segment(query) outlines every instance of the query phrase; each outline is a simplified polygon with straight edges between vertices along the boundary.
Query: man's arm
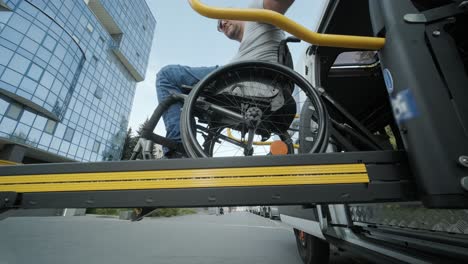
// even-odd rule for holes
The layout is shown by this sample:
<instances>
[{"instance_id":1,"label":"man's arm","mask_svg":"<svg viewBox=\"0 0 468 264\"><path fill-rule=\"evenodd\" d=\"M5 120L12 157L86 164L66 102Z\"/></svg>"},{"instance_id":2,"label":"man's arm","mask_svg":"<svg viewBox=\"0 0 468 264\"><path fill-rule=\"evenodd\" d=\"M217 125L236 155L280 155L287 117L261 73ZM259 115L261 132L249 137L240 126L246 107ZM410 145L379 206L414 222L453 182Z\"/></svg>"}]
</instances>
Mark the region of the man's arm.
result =
<instances>
[{"instance_id":1,"label":"man's arm","mask_svg":"<svg viewBox=\"0 0 468 264\"><path fill-rule=\"evenodd\" d=\"M285 14L289 7L293 4L294 0L263 0L263 5L264 9L267 9L278 12L278 13Z\"/></svg>"}]
</instances>

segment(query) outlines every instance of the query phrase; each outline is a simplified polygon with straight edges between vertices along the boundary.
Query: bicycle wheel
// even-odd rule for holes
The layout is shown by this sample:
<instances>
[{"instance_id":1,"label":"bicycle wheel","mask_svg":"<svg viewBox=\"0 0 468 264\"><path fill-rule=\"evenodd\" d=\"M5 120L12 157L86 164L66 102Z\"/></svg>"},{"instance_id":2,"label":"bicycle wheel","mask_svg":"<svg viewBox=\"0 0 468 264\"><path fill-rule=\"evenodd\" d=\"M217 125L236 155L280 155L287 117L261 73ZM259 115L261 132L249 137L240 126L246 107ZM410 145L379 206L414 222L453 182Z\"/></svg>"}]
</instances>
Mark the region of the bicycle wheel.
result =
<instances>
[{"instance_id":1,"label":"bicycle wheel","mask_svg":"<svg viewBox=\"0 0 468 264\"><path fill-rule=\"evenodd\" d=\"M282 65L265 62L246 61L231 64L217 70L198 83L191 92L186 100L182 111L181 124L181 131L182 141L187 152L192 157L209 157L216 155L215 146L225 145L222 156L237 156L268 155L265 145L273 141L282 140L288 147L289 155L295 152L289 150L295 138L289 138L289 132L292 123L300 109L307 99L312 103L317 112L317 139L312 147L310 152L315 152L322 147L325 141L327 118L326 111L317 92L302 76ZM299 132L294 135L299 138ZM231 131L230 136L227 131Z\"/></svg>"}]
</instances>

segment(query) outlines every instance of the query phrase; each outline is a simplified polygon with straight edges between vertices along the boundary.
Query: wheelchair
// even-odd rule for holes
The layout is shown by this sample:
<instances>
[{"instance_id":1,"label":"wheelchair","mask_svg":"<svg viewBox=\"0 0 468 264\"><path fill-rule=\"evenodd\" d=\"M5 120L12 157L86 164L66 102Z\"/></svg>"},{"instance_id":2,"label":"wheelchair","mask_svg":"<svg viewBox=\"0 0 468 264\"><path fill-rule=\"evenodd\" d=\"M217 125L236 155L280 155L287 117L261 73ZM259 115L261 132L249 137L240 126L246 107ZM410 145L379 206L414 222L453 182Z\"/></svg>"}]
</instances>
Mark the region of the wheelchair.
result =
<instances>
[{"instance_id":1,"label":"wheelchair","mask_svg":"<svg viewBox=\"0 0 468 264\"><path fill-rule=\"evenodd\" d=\"M149 120L142 129L142 137L134 149L131 159L154 159L151 150L154 142L191 158L234 156L249 156L279 154L324 153L333 145L334 151L377 150L392 149L386 136L384 142L376 135L375 131L371 131L334 99L322 88L313 86L299 74L293 70L291 56L287 44L291 42L300 42L297 38L290 37L282 42L278 50L279 63L252 61L236 62L220 68L207 76L193 87L182 87L188 94L175 94L159 104ZM153 132L164 112L173 104L183 102L180 125L182 142L176 142ZM278 153L272 153L273 146L279 146L283 150Z\"/></svg>"},{"instance_id":2,"label":"wheelchair","mask_svg":"<svg viewBox=\"0 0 468 264\"><path fill-rule=\"evenodd\" d=\"M318 91L311 86L309 82L293 70L293 63L287 44L291 42L300 42L298 38L290 37L281 42L278 49L278 63L255 61L245 61L233 63L220 68L207 76L193 87L185 86L181 88L188 94L175 94L159 104L149 120L142 129L142 136L135 148L131 159L151 159L153 143L162 145L173 151L184 154L191 158L205 157L271 155L270 144L277 144L282 154L293 154L298 152L300 137L299 129L301 122L299 112L302 105L313 106L322 117L326 115L326 110L323 106ZM173 104L183 102L180 125L182 142L176 142L153 132L164 112ZM326 118L320 118L318 133L324 139L326 123ZM324 140L316 144L315 148L323 148Z\"/></svg>"}]
</instances>

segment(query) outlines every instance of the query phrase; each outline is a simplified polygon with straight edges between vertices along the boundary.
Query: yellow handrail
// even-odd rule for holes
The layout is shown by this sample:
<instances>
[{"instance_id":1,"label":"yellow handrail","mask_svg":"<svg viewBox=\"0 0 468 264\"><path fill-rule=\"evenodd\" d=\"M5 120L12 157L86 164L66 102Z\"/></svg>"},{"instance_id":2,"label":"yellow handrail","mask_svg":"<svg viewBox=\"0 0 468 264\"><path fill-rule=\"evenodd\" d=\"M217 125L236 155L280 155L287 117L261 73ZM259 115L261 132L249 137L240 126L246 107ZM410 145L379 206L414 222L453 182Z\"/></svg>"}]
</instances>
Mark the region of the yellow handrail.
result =
<instances>
[{"instance_id":1,"label":"yellow handrail","mask_svg":"<svg viewBox=\"0 0 468 264\"><path fill-rule=\"evenodd\" d=\"M316 45L334 47L351 48L371 50L380 50L385 44L385 38L354 36L326 34L320 34L312 31L281 14L270 10L258 9L221 8L208 6L200 2L200 0L188 0L193 9L203 16L215 19L225 19L245 21L255 21L274 25L295 36L309 43Z\"/></svg>"}]
</instances>

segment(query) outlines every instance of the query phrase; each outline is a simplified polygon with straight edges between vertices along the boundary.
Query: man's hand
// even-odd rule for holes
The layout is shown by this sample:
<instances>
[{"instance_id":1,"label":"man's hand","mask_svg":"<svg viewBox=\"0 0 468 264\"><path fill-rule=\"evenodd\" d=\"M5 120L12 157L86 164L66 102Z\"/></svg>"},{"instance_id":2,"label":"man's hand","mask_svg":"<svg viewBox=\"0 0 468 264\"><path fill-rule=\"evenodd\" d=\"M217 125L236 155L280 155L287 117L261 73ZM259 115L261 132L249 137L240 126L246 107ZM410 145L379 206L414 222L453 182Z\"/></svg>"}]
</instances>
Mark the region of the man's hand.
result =
<instances>
[{"instance_id":1,"label":"man's hand","mask_svg":"<svg viewBox=\"0 0 468 264\"><path fill-rule=\"evenodd\" d=\"M263 5L265 10L266 9L278 12L278 13L285 14L289 7L293 4L294 0L263 0Z\"/></svg>"}]
</instances>

